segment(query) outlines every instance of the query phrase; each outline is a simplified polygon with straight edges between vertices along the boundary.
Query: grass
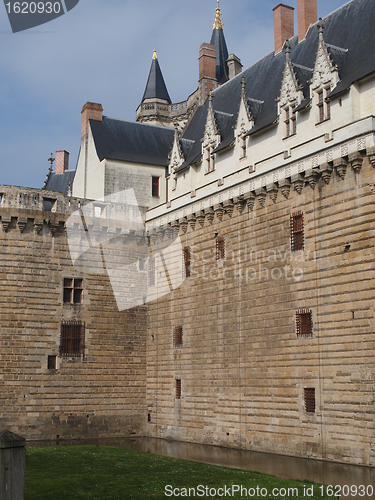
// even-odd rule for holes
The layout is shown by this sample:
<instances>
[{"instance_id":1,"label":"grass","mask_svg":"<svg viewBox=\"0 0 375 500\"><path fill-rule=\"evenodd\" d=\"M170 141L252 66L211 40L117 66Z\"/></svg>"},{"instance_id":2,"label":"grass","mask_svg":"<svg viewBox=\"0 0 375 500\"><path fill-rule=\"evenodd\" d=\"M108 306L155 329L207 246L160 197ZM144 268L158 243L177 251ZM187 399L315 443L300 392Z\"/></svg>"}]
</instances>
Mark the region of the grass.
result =
<instances>
[{"instance_id":1,"label":"grass","mask_svg":"<svg viewBox=\"0 0 375 500\"><path fill-rule=\"evenodd\" d=\"M68 446L60 447L26 448L26 471L25 500L143 500L175 498L248 498L259 499L263 498L267 488L267 499L319 499L330 498L322 495L318 485L306 481L304 482L280 479L273 476L252 472L226 468L106 446ZM232 485L241 485L248 490L248 497L244 496L231 490ZM211 494L216 492L216 496L206 495L206 491L197 489L199 485L212 488ZM314 496L304 495L304 488L313 487ZM271 493L274 488L283 489L277 497ZM166 490L166 484L178 489L174 494L170 488ZM299 492L290 490L288 496L288 488L297 488ZM188 488L195 488L196 496L192 490L189 494ZM225 497L225 490L218 490L225 487L229 488ZM259 495L255 495L257 486Z\"/></svg>"}]
</instances>

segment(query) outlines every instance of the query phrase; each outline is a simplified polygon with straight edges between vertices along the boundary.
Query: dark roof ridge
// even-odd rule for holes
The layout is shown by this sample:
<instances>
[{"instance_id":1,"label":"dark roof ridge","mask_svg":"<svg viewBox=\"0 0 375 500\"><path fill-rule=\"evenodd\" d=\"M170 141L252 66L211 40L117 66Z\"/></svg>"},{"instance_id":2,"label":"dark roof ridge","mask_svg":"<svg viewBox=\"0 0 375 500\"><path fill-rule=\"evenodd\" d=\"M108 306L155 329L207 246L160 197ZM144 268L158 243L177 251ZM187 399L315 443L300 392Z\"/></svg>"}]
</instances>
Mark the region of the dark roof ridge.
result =
<instances>
[{"instance_id":1,"label":"dark roof ridge","mask_svg":"<svg viewBox=\"0 0 375 500\"><path fill-rule=\"evenodd\" d=\"M328 14L323 18L321 19L323 20L333 15L338 11L342 9L342 8L347 6L351 3L357 2L359 0L349 0L349 1L342 5L338 7L334 10ZM320 21L318 20L314 25L318 23Z\"/></svg>"},{"instance_id":2,"label":"dark roof ridge","mask_svg":"<svg viewBox=\"0 0 375 500\"><path fill-rule=\"evenodd\" d=\"M218 111L214 109L214 113L215 113L228 116L231 117L235 116L231 113L227 113L222 111Z\"/></svg>"},{"instance_id":3,"label":"dark roof ridge","mask_svg":"<svg viewBox=\"0 0 375 500\"><path fill-rule=\"evenodd\" d=\"M128 124L143 126L161 129L170 131L174 130L170 127L167 127L159 125L147 123L131 121L131 120L120 119L107 116L103 116L103 119L107 119L125 123L130 123Z\"/></svg>"},{"instance_id":4,"label":"dark roof ridge","mask_svg":"<svg viewBox=\"0 0 375 500\"><path fill-rule=\"evenodd\" d=\"M246 98L248 99L248 101L254 102L260 104L264 104L264 100L258 100L250 97Z\"/></svg>"},{"instance_id":5,"label":"dark roof ridge","mask_svg":"<svg viewBox=\"0 0 375 500\"><path fill-rule=\"evenodd\" d=\"M313 72L314 69L292 62L292 66Z\"/></svg>"},{"instance_id":6,"label":"dark roof ridge","mask_svg":"<svg viewBox=\"0 0 375 500\"><path fill-rule=\"evenodd\" d=\"M346 53L350 49L345 49L332 44L326 43L325 43L328 48L332 48Z\"/></svg>"}]
</instances>

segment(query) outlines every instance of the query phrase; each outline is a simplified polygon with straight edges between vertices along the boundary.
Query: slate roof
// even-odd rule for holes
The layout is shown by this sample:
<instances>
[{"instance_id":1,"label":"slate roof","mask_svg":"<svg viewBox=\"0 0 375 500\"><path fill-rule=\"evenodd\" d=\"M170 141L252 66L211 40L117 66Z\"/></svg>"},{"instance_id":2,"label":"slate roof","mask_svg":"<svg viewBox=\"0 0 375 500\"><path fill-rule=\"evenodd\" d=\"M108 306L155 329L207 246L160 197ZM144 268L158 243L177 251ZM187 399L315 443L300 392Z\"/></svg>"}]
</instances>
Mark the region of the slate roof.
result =
<instances>
[{"instance_id":1,"label":"slate roof","mask_svg":"<svg viewBox=\"0 0 375 500\"><path fill-rule=\"evenodd\" d=\"M152 99L157 98L166 100L170 104L172 102L168 93L158 60L155 55L154 56L150 70L148 79L143 97L142 102L146 99Z\"/></svg>"},{"instance_id":2,"label":"slate roof","mask_svg":"<svg viewBox=\"0 0 375 500\"><path fill-rule=\"evenodd\" d=\"M72 186L73 181L75 174L75 170L68 170L63 173L57 174L54 172L50 172L47 180L43 187L43 189L51 191L55 191L63 193L66 196L68 193L68 189L69 185Z\"/></svg>"},{"instance_id":3,"label":"slate roof","mask_svg":"<svg viewBox=\"0 0 375 500\"><path fill-rule=\"evenodd\" d=\"M330 94L332 97L348 89L352 83L370 74L375 72L375 0L352 0L323 19L323 34L332 62L338 66L340 81ZM277 99L280 93L287 53L283 51L275 56L273 51L235 77L213 91L213 107L216 113L221 112L233 115L232 126L236 123L241 95L241 81L244 76L246 83L246 95L255 119L254 127L249 131L251 135L277 122ZM290 55L297 78L302 87L305 98L299 107L300 110L309 105L308 84L315 62L319 37L317 23L310 27L305 40L298 44L298 37L294 36L290 41ZM204 133L208 104L208 100L205 105L199 108L183 133L183 137L195 141L185 162L178 170L182 170L201 159L201 140ZM222 141L217 151L230 144L233 139L233 127L221 126L217 122ZM256 105L257 100L262 102Z\"/></svg>"},{"instance_id":4,"label":"slate roof","mask_svg":"<svg viewBox=\"0 0 375 500\"><path fill-rule=\"evenodd\" d=\"M228 71L227 61L228 57L228 52L224 34L222 29L214 29L212 35L210 43L215 46L216 60L216 79L218 83L222 84L229 80Z\"/></svg>"},{"instance_id":5,"label":"slate roof","mask_svg":"<svg viewBox=\"0 0 375 500\"><path fill-rule=\"evenodd\" d=\"M168 156L173 146L174 134L174 130L167 128L135 122L126 121L110 118L104 116L102 121L94 120L90 120L90 124L97 153L100 162L105 158L109 159L154 165L164 166L168 165Z\"/></svg>"}]
</instances>

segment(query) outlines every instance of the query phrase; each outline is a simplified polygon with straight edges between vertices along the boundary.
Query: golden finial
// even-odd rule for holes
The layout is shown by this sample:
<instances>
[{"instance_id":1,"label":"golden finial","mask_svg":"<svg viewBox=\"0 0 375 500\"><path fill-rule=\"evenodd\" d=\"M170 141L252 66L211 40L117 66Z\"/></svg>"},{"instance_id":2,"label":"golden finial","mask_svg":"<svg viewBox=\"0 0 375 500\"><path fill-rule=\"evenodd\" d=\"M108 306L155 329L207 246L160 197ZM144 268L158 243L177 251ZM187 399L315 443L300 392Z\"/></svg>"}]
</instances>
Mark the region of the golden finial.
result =
<instances>
[{"instance_id":1,"label":"golden finial","mask_svg":"<svg viewBox=\"0 0 375 500\"><path fill-rule=\"evenodd\" d=\"M222 20L220 8L219 4L219 0L217 0L217 4L216 13L213 26L213 30L218 29L223 29L223 26L224 24Z\"/></svg>"},{"instance_id":2,"label":"golden finial","mask_svg":"<svg viewBox=\"0 0 375 500\"><path fill-rule=\"evenodd\" d=\"M153 60L157 60L156 44L156 40L154 43L153 59Z\"/></svg>"}]
</instances>

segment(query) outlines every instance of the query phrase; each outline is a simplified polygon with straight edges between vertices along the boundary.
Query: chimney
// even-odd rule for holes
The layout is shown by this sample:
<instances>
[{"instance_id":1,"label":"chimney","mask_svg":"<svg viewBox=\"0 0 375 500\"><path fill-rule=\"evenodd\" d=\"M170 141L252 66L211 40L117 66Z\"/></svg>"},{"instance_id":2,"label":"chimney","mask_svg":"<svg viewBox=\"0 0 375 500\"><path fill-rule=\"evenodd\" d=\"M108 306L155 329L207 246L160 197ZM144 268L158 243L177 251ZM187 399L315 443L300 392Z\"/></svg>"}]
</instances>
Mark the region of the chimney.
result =
<instances>
[{"instance_id":1,"label":"chimney","mask_svg":"<svg viewBox=\"0 0 375 500\"><path fill-rule=\"evenodd\" d=\"M242 68L243 66L239 58L233 54L230 54L227 60L228 69L229 75L229 79L233 78L237 75L242 72Z\"/></svg>"},{"instance_id":2,"label":"chimney","mask_svg":"<svg viewBox=\"0 0 375 500\"><path fill-rule=\"evenodd\" d=\"M102 105L97 103L87 102L83 107L81 113L82 117L81 126L81 138L88 133L88 125L89 119L95 120L102 121L102 117L103 111Z\"/></svg>"},{"instance_id":3,"label":"chimney","mask_svg":"<svg viewBox=\"0 0 375 500\"><path fill-rule=\"evenodd\" d=\"M299 42L305 39L308 30L310 25L316 23L318 19L317 14L317 0L298 0L297 4L298 20L298 40Z\"/></svg>"},{"instance_id":4,"label":"chimney","mask_svg":"<svg viewBox=\"0 0 375 500\"><path fill-rule=\"evenodd\" d=\"M55 166L55 173L58 174L64 173L69 167L69 154L68 152L64 150L59 150L61 151L56 151L55 159L56 157Z\"/></svg>"},{"instance_id":5,"label":"chimney","mask_svg":"<svg viewBox=\"0 0 375 500\"><path fill-rule=\"evenodd\" d=\"M204 43L200 46L199 59L199 104L203 105L207 98L210 92L217 86L216 75L216 56L215 49L214 45Z\"/></svg>"},{"instance_id":6,"label":"chimney","mask_svg":"<svg viewBox=\"0 0 375 500\"><path fill-rule=\"evenodd\" d=\"M283 4L280 4L273 9L274 15L274 32L275 54L276 55L281 52L285 41L293 37L294 35L294 8Z\"/></svg>"}]
</instances>

